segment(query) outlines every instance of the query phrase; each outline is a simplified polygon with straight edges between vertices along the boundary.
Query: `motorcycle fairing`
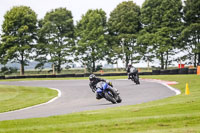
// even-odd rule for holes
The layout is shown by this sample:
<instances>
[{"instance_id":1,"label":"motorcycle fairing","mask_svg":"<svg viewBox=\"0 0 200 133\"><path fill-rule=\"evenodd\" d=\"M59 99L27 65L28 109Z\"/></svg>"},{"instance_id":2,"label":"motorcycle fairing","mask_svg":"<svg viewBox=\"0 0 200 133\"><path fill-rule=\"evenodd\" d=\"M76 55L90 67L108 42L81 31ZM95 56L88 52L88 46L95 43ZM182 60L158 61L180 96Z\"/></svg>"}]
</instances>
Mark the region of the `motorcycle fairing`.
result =
<instances>
[{"instance_id":1,"label":"motorcycle fairing","mask_svg":"<svg viewBox=\"0 0 200 133\"><path fill-rule=\"evenodd\" d=\"M108 85L107 83L103 83L103 90L107 89Z\"/></svg>"},{"instance_id":2,"label":"motorcycle fairing","mask_svg":"<svg viewBox=\"0 0 200 133\"><path fill-rule=\"evenodd\" d=\"M98 93L102 93L104 91L99 88L97 88L96 92Z\"/></svg>"}]
</instances>

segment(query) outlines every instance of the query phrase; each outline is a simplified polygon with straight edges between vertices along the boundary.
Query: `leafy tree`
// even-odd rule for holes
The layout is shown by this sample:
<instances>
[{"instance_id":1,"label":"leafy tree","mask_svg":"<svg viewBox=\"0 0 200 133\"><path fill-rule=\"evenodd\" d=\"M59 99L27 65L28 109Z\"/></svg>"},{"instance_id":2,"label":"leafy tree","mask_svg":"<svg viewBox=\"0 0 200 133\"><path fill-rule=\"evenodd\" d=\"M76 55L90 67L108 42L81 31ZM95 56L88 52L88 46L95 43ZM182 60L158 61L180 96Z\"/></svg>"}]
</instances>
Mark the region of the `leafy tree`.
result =
<instances>
[{"instance_id":1,"label":"leafy tree","mask_svg":"<svg viewBox=\"0 0 200 133\"><path fill-rule=\"evenodd\" d=\"M98 9L94 10L88 10L86 14L82 16L81 20L77 23L76 31L77 43L77 50L76 55L81 62L85 65L87 66L88 70L94 72L96 68L96 66L95 68L97 62L102 60L105 56L106 44L105 34L106 32L106 13L101 9Z\"/></svg>"},{"instance_id":2,"label":"leafy tree","mask_svg":"<svg viewBox=\"0 0 200 133\"><path fill-rule=\"evenodd\" d=\"M32 54L30 54L32 50L34 43L35 38L36 40L36 35L37 25L36 27L37 20L37 16L35 12L29 7L23 6L18 6L14 7L6 13L4 17L4 21L2 27L2 43L0 47L0 52L2 59L2 63L5 64L9 61L11 61L16 62L21 64L21 75L24 75L24 67L28 62L29 59L31 59Z\"/></svg>"},{"instance_id":3,"label":"leafy tree","mask_svg":"<svg viewBox=\"0 0 200 133\"><path fill-rule=\"evenodd\" d=\"M108 21L108 28L110 39L108 40L111 48L109 59L115 63L118 58L122 59L126 65L127 66L129 62L137 62L140 60L141 56L138 54L140 49L136 42L137 36L141 28L140 17L140 7L136 5L133 1L126 1L128 2L123 2L121 3L111 12L110 17Z\"/></svg>"},{"instance_id":4,"label":"leafy tree","mask_svg":"<svg viewBox=\"0 0 200 133\"><path fill-rule=\"evenodd\" d=\"M178 47L179 42L178 37L180 35L182 23L181 21L182 17L182 13L181 12L182 8L182 4L181 0L146 0L143 4L141 10L141 20L143 24L144 28L142 32L145 34L140 34L140 36L138 39L138 43L141 43L146 45L151 49L147 49L149 50L155 54L156 58L160 60L161 64L161 69L167 69L167 67L170 61L168 60L171 54L171 58L176 54L174 50L174 49Z\"/></svg>"},{"instance_id":5,"label":"leafy tree","mask_svg":"<svg viewBox=\"0 0 200 133\"><path fill-rule=\"evenodd\" d=\"M190 53L185 56L188 58L193 58L194 66L197 66L197 61L200 66L200 1L198 0L186 0L185 3L185 5L183 9L184 15L185 27L183 31L182 30L181 38L185 47L189 52Z\"/></svg>"},{"instance_id":6,"label":"leafy tree","mask_svg":"<svg viewBox=\"0 0 200 133\"><path fill-rule=\"evenodd\" d=\"M153 60L156 56L153 51L154 51L154 50L151 45L152 43L153 45L153 39L152 41L153 37L153 34L150 33L144 30L141 30L139 33L138 37L137 38L137 42L139 46L140 44L140 53L142 57L141 59L147 62L153 62Z\"/></svg>"},{"instance_id":7,"label":"leafy tree","mask_svg":"<svg viewBox=\"0 0 200 133\"><path fill-rule=\"evenodd\" d=\"M1 56L5 55L3 53L4 51L2 47L1 37L1 33L0 36L0 64L3 63L3 57Z\"/></svg>"},{"instance_id":8,"label":"leafy tree","mask_svg":"<svg viewBox=\"0 0 200 133\"><path fill-rule=\"evenodd\" d=\"M47 62L51 62L55 67L58 73L61 72L61 65L71 62L70 56L72 56L72 52L71 49L74 44L74 31L73 18L71 12L65 8L60 8L56 9L46 13L45 18L39 21L39 25L40 29L39 28L38 36L39 36L37 49L36 51L38 56L36 60L40 62L36 67L41 68Z\"/></svg>"}]
</instances>

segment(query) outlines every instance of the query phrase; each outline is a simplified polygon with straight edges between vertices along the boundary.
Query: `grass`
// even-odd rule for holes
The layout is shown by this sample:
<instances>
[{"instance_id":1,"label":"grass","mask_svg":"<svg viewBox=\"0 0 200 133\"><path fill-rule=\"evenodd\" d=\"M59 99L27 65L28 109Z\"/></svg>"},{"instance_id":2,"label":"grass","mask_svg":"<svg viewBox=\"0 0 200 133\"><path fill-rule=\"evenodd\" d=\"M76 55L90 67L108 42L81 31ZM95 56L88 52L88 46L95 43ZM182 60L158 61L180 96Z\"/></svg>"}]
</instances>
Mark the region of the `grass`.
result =
<instances>
[{"instance_id":1,"label":"grass","mask_svg":"<svg viewBox=\"0 0 200 133\"><path fill-rule=\"evenodd\" d=\"M159 79L179 82L179 84L172 86L181 90L182 94L177 96L171 97L164 99L141 104L135 105L118 107L100 110L83 112L70 114L69 115L55 116L44 118L37 118L20 120L2 121L0 123L0 132L5 133L70 133L95 133L93 132L102 133L129 133L136 132L141 133L145 132L152 133L199 133L200 131L200 76L194 75L161 75L159 76L142 76L142 78L154 78ZM189 83L190 95L185 95L184 92L186 83Z\"/></svg>"},{"instance_id":2,"label":"grass","mask_svg":"<svg viewBox=\"0 0 200 133\"><path fill-rule=\"evenodd\" d=\"M16 86L0 85L0 113L19 109L31 106L49 101L52 98L57 96L57 91L46 88L40 87L28 87Z\"/></svg>"}]
</instances>

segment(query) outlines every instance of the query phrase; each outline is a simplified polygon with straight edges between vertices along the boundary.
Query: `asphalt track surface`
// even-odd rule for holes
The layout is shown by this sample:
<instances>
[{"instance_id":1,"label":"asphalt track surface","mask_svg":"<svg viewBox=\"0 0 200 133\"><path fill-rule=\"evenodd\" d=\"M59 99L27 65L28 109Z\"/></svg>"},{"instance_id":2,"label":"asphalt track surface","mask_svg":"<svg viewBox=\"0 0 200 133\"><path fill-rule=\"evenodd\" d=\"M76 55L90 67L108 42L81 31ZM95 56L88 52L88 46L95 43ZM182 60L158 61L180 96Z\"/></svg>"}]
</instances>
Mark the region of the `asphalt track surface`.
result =
<instances>
[{"instance_id":1,"label":"asphalt track surface","mask_svg":"<svg viewBox=\"0 0 200 133\"><path fill-rule=\"evenodd\" d=\"M0 84L14 85L21 86L36 86L52 88L56 88L61 91L61 96L54 101L50 103L25 109L10 112L0 113L0 121L5 120L22 119L29 118L46 117L50 116L67 114L71 113L76 112L101 109L113 107L127 105L133 105L151 101L161 99L172 96L176 95L176 93L165 86L159 83L154 82L150 82L143 80L139 81L142 83L140 85L136 85L132 81L128 80L111 80L115 88L119 90L122 99L122 103L117 104L113 104L109 102L104 99L96 100L95 95L89 87L89 80L47 80L45 81L26 81L4 82L0 82Z\"/></svg>"}]
</instances>

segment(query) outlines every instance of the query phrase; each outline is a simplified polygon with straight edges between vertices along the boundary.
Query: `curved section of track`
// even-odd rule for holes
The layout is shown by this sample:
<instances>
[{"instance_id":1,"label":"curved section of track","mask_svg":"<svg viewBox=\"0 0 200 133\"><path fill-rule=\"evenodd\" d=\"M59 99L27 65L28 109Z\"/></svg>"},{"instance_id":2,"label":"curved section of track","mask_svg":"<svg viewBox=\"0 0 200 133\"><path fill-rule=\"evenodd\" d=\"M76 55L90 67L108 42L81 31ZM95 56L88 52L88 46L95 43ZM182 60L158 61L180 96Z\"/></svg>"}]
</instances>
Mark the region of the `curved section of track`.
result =
<instances>
[{"instance_id":1,"label":"curved section of track","mask_svg":"<svg viewBox=\"0 0 200 133\"><path fill-rule=\"evenodd\" d=\"M109 102L104 99L98 100L95 99L95 94L91 90L88 85L89 81L87 80L54 80L50 81L27 81L5 82L0 82L0 84L14 85L21 86L38 86L51 88L55 88L59 89L62 94L62 96L52 102L47 104L43 104L42 106L37 106L26 109L8 112L0 114L0 120L7 120L20 119L40 117L44 117L56 115L60 115L70 113L83 111L100 109L125 105L132 105L147 102L164 98L176 95L176 93L160 83L150 82L142 80L140 85L135 85L132 81L128 80L112 80L113 84L119 91L122 99L122 103L118 104L113 104Z\"/></svg>"}]
</instances>

